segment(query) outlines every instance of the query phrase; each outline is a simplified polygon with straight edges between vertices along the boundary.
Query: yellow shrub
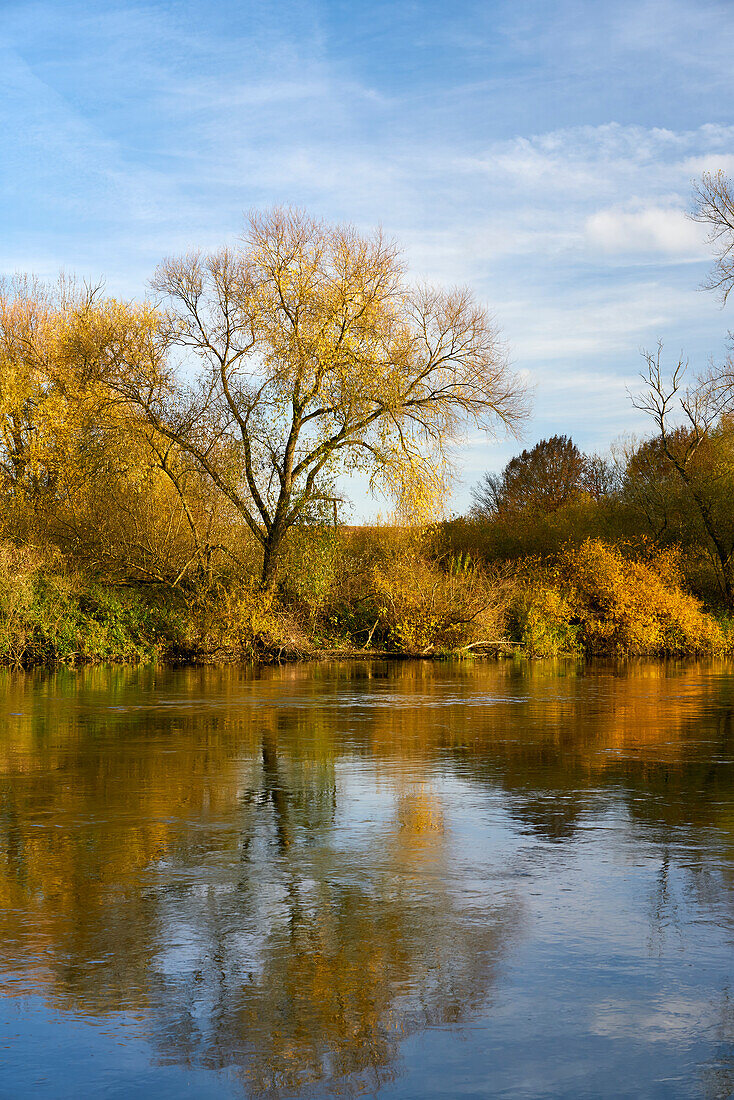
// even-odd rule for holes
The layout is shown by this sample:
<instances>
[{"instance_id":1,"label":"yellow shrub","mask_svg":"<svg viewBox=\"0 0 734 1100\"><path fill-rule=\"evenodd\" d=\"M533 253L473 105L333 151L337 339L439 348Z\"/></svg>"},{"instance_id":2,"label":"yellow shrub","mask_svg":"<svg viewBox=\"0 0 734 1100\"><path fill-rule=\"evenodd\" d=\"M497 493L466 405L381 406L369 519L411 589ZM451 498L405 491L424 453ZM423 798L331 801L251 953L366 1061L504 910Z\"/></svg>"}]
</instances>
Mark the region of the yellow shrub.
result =
<instances>
[{"instance_id":1,"label":"yellow shrub","mask_svg":"<svg viewBox=\"0 0 734 1100\"><path fill-rule=\"evenodd\" d=\"M282 606L272 594L263 592L255 585L242 585L236 589L202 592L191 610L191 622L193 633L190 643L192 647L213 660L222 660L228 657L269 659L290 658L306 655L310 650L309 642L294 619Z\"/></svg>"},{"instance_id":2,"label":"yellow shrub","mask_svg":"<svg viewBox=\"0 0 734 1100\"><path fill-rule=\"evenodd\" d=\"M574 620L574 609L566 597L559 589L535 582L530 584L522 583L516 590L513 598L509 601L508 624L513 640L520 642L529 657L550 657L576 652L579 648L579 629Z\"/></svg>"},{"instance_id":3,"label":"yellow shrub","mask_svg":"<svg viewBox=\"0 0 734 1100\"><path fill-rule=\"evenodd\" d=\"M372 593L382 642L390 647L413 652L455 649L482 640L494 641L502 636L501 618L496 595L489 580L467 563L459 562L446 569L428 561L415 551L409 551L374 566L372 577Z\"/></svg>"},{"instance_id":4,"label":"yellow shrub","mask_svg":"<svg viewBox=\"0 0 734 1100\"><path fill-rule=\"evenodd\" d=\"M586 651L614 655L637 654L675 654L722 651L726 645L726 640L717 622L703 611L700 602L680 587L680 572L676 556L670 552L647 561L629 560L617 549L591 538L577 548L568 549L561 557L556 574L556 583L566 592Z\"/></svg>"},{"instance_id":5,"label":"yellow shrub","mask_svg":"<svg viewBox=\"0 0 734 1100\"><path fill-rule=\"evenodd\" d=\"M34 580L42 565L42 557L32 547L18 547L9 542L1 542L0 547L0 656L16 664L24 651L29 630L29 618L34 598Z\"/></svg>"}]
</instances>

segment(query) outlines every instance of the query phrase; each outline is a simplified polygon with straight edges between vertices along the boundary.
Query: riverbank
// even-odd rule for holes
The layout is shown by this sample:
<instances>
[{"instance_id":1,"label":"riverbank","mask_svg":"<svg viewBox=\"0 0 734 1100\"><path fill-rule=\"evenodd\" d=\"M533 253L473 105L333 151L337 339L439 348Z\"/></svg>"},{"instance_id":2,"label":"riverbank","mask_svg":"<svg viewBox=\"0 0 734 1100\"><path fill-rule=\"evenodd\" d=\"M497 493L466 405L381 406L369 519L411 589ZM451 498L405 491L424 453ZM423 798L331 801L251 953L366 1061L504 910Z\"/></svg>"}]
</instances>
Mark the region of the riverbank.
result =
<instances>
[{"instance_id":1,"label":"riverbank","mask_svg":"<svg viewBox=\"0 0 734 1100\"><path fill-rule=\"evenodd\" d=\"M733 635L729 620L706 609L685 587L673 555L644 559L626 557L621 550L592 539L550 561L527 558L510 571L490 570L465 558L438 558L405 541L370 557L334 560L315 583L313 564L285 578L276 592L263 592L252 579L179 587L102 582L76 570L58 554L5 544L0 547L0 662L10 666L158 661L175 664L264 663L332 657L453 657L658 656L720 655L731 652Z\"/></svg>"}]
</instances>

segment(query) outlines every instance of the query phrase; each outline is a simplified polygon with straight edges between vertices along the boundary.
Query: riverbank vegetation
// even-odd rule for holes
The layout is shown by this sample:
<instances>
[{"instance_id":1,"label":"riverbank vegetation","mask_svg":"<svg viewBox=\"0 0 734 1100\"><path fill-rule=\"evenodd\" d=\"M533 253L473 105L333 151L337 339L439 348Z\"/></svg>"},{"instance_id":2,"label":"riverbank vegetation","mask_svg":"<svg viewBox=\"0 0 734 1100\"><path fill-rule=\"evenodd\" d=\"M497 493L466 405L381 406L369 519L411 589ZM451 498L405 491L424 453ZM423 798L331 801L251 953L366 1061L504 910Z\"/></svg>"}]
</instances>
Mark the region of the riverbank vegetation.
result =
<instances>
[{"instance_id":1,"label":"riverbank vegetation","mask_svg":"<svg viewBox=\"0 0 734 1100\"><path fill-rule=\"evenodd\" d=\"M734 369L730 361L695 378L680 361L666 374L662 347L645 356L642 384L632 401L650 417L651 436L618 444L606 457L585 455L566 436L556 435L522 451L498 474L484 475L467 516L440 521L449 480L451 450L466 426L517 431L527 413L521 382L509 367L499 332L468 290L436 291L409 285L397 249L383 238L320 223L291 210L253 218L241 247L165 260L152 280L157 301L123 302L64 278L52 287L19 276L0 291L0 659L11 664L105 660L277 660L325 653L601 655L723 653L733 647L729 616L734 608ZM357 528L346 524L339 478L355 471L393 498L395 522ZM717 233L718 288L729 293L726 211L727 180L706 176L699 192L699 214Z\"/></svg>"},{"instance_id":2,"label":"riverbank vegetation","mask_svg":"<svg viewBox=\"0 0 734 1100\"><path fill-rule=\"evenodd\" d=\"M55 549L43 551L5 541L0 552L0 658L10 664L161 659L171 661L271 660L302 658L333 652L437 655L522 654L533 656L722 654L732 646L728 617L718 607L710 609L692 591L680 552L613 546L598 539L565 545L556 556L522 558L515 562L483 560L445 549L456 536L455 524L423 529L386 528L309 528L292 532L277 591L263 591L255 573L244 577L214 570L207 579L150 583L92 575L81 561L73 562ZM463 526L462 537L482 528Z\"/></svg>"}]
</instances>

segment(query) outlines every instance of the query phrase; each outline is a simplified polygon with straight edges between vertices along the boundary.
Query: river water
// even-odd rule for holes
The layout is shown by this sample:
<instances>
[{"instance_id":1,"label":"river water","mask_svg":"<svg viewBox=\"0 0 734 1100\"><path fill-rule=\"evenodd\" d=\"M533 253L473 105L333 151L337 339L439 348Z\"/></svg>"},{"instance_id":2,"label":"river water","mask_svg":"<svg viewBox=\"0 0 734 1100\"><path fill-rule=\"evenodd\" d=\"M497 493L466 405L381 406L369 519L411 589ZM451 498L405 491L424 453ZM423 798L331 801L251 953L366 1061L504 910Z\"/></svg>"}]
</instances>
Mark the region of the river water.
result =
<instances>
[{"instance_id":1,"label":"river water","mask_svg":"<svg viewBox=\"0 0 734 1100\"><path fill-rule=\"evenodd\" d=\"M646 664L365 662L293 666L261 670L116 668L0 676L0 1097L66 1098L427 1097L731 1097L734 1089L734 666L722 664Z\"/></svg>"}]
</instances>

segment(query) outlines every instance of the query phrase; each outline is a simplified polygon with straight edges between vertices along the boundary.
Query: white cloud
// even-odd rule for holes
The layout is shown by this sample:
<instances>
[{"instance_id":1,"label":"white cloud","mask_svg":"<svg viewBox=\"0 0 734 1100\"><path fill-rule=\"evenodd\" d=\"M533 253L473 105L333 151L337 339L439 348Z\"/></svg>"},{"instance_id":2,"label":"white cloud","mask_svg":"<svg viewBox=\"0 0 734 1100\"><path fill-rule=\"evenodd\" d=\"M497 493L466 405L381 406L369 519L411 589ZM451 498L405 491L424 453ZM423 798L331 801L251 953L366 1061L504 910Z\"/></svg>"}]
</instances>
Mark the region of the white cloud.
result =
<instances>
[{"instance_id":1,"label":"white cloud","mask_svg":"<svg viewBox=\"0 0 734 1100\"><path fill-rule=\"evenodd\" d=\"M684 161L682 167L693 178L698 178L705 172L715 172L721 170L728 175L734 174L734 155L723 152L719 153L709 153L699 156L692 156Z\"/></svg>"},{"instance_id":2,"label":"white cloud","mask_svg":"<svg viewBox=\"0 0 734 1100\"><path fill-rule=\"evenodd\" d=\"M706 257L705 236L701 226L690 220L684 210L653 205L634 210L628 210L612 207L600 210L588 217L585 226L585 235L590 246L609 253L629 253L652 254L681 258L701 259Z\"/></svg>"},{"instance_id":3,"label":"white cloud","mask_svg":"<svg viewBox=\"0 0 734 1100\"><path fill-rule=\"evenodd\" d=\"M691 175L698 175L703 168L731 167L733 163L734 127L704 125L695 130L683 131L608 123L597 126L572 127L496 143L477 156L456 158L455 169L463 173L481 175L502 188L512 184L523 195L543 194L543 205L566 199L597 200L605 195L619 195L621 189L633 196L664 192L690 191Z\"/></svg>"}]
</instances>

